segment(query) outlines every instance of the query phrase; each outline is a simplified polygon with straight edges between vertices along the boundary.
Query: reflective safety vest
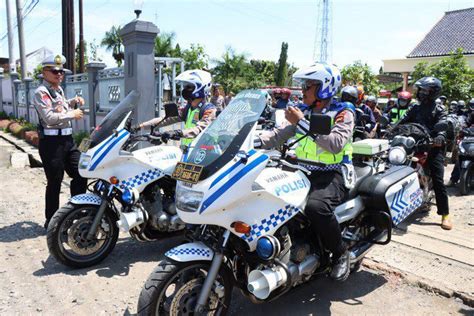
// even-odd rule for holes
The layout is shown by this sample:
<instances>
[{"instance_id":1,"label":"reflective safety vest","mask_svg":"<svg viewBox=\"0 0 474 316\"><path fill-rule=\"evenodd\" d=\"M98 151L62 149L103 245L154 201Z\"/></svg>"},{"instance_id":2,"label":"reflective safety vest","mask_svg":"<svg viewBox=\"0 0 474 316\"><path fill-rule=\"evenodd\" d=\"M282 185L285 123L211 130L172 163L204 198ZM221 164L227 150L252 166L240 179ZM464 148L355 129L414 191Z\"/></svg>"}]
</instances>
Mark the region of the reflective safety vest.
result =
<instances>
[{"instance_id":1,"label":"reflective safety vest","mask_svg":"<svg viewBox=\"0 0 474 316\"><path fill-rule=\"evenodd\" d=\"M199 120L199 116L200 108L198 107L195 108L189 107L185 123L185 129L192 128L196 126L196 124ZM186 146L190 144L193 140L193 138L182 138L181 140L181 144Z\"/></svg>"},{"instance_id":2,"label":"reflective safety vest","mask_svg":"<svg viewBox=\"0 0 474 316\"><path fill-rule=\"evenodd\" d=\"M405 114L408 110L409 109L399 109L395 107L396 108L392 108L391 112L392 114L392 118L391 123L397 123Z\"/></svg>"},{"instance_id":3,"label":"reflective safety vest","mask_svg":"<svg viewBox=\"0 0 474 316\"><path fill-rule=\"evenodd\" d=\"M352 138L348 140L348 141L340 152L335 154L326 150L321 147L310 137L305 137L298 142L298 146L295 151L296 155L298 159L307 160L318 163L329 165L344 163L350 163L352 160L352 154L353 150L352 145ZM330 105L329 110L325 114L331 116L331 127L333 127L335 118L338 114L345 110L355 111L344 103L339 103L336 105ZM300 138L304 136L301 134L297 133L295 137Z\"/></svg>"}]
</instances>

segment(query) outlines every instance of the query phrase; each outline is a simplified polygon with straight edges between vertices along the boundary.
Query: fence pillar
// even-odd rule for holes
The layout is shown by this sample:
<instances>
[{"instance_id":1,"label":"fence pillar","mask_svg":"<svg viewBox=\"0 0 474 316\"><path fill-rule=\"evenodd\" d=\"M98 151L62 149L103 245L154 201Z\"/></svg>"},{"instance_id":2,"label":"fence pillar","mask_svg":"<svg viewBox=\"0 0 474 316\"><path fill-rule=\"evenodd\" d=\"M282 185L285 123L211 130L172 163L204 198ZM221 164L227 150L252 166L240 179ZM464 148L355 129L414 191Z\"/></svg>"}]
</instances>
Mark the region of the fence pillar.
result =
<instances>
[{"instance_id":1,"label":"fence pillar","mask_svg":"<svg viewBox=\"0 0 474 316\"><path fill-rule=\"evenodd\" d=\"M155 116L155 105L156 87L155 83L154 42L159 30L154 23L138 20L134 20L123 27L120 33L123 40L125 51L124 69L125 85L125 97L130 91L135 90L140 93L140 97L137 109L134 115L134 124L148 120Z\"/></svg>"},{"instance_id":2,"label":"fence pillar","mask_svg":"<svg viewBox=\"0 0 474 316\"><path fill-rule=\"evenodd\" d=\"M15 72L14 72L10 74L10 76L12 83L12 100L13 112L13 116L16 118L18 118L18 97L17 93L18 89L18 86L21 82L22 81L17 78L19 78L19 74Z\"/></svg>"},{"instance_id":3,"label":"fence pillar","mask_svg":"<svg viewBox=\"0 0 474 316\"><path fill-rule=\"evenodd\" d=\"M86 68L88 76L88 92L89 100L87 100L89 105L89 125L91 131L96 125L96 113L97 105L99 101L98 76L98 72L106 67L105 63L97 62L92 62L87 64L86 63Z\"/></svg>"},{"instance_id":4,"label":"fence pillar","mask_svg":"<svg viewBox=\"0 0 474 316\"><path fill-rule=\"evenodd\" d=\"M0 112L2 112L4 111L3 104L3 84L4 74L4 70L1 66L0 69Z\"/></svg>"},{"instance_id":5,"label":"fence pillar","mask_svg":"<svg viewBox=\"0 0 474 316\"><path fill-rule=\"evenodd\" d=\"M31 123L30 118L30 114L29 110L30 106L30 84L33 80L33 79L29 77L25 77L23 81L25 85L25 97L26 115L26 120Z\"/></svg>"}]
</instances>

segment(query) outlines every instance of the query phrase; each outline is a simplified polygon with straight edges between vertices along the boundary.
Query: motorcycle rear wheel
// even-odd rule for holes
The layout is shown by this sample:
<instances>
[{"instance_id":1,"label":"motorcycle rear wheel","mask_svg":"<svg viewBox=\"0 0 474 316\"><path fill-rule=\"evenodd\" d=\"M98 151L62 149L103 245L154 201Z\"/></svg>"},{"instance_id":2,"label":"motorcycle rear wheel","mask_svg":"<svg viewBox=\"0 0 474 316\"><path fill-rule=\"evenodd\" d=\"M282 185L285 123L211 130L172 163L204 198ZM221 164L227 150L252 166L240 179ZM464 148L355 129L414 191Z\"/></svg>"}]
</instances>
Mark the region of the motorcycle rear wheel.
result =
<instances>
[{"instance_id":1,"label":"motorcycle rear wheel","mask_svg":"<svg viewBox=\"0 0 474 316\"><path fill-rule=\"evenodd\" d=\"M51 255L61 263L67 266L75 268L83 268L92 266L104 260L114 248L117 241L119 232L116 223L117 218L112 211L106 210L97 230L96 237L92 240L88 240L86 236L99 207L98 205L78 205L67 203L56 212L50 222L47 231L47 244Z\"/></svg>"},{"instance_id":2,"label":"motorcycle rear wheel","mask_svg":"<svg viewBox=\"0 0 474 316\"><path fill-rule=\"evenodd\" d=\"M468 168L464 169L462 169L461 173L459 186L461 195L466 195L470 193L472 189L472 184L473 178L472 180L473 174L474 164L470 164Z\"/></svg>"},{"instance_id":3,"label":"motorcycle rear wheel","mask_svg":"<svg viewBox=\"0 0 474 316\"><path fill-rule=\"evenodd\" d=\"M206 275L210 267L210 262L205 261L178 262L165 257L159 264L151 274L143 287L139 298L137 310L138 315L170 315L174 316L181 315L193 315L196 304ZM225 315L230 305L232 290L232 278L225 268L221 268L211 291L207 306L210 309L204 314L209 315Z\"/></svg>"}]
</instances>

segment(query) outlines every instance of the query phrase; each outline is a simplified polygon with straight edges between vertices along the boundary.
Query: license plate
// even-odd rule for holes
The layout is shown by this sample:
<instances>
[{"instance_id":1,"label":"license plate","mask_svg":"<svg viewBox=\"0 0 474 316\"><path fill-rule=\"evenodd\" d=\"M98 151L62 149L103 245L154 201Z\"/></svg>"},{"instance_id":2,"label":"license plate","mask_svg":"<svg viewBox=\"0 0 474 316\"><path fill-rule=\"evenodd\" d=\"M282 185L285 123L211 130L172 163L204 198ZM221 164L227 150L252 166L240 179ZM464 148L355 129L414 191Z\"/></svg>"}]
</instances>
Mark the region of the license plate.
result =
<instances>
[{"instance_id":1,"label":"license plate","mask_svg":"<svg viewBox=\"0 0 474 316\"><path fill-rule=\"evenodd\" d=\"M203 168L203 166L180 162L178 162L173 172L172 177L173 178L177 180L195 184L199 181Z\"/></svg>"},{"instance_id":2,"label":"license plate","mask_svg":"<svg viewBox=\"0 0 474 316\"><path fill-rule=\"evenodd\" d=\"M81 142L78 148L80 152L85 152L89 149L91 142L91 140L87 138L84 138Z\"/></svg>"}]
</instances>

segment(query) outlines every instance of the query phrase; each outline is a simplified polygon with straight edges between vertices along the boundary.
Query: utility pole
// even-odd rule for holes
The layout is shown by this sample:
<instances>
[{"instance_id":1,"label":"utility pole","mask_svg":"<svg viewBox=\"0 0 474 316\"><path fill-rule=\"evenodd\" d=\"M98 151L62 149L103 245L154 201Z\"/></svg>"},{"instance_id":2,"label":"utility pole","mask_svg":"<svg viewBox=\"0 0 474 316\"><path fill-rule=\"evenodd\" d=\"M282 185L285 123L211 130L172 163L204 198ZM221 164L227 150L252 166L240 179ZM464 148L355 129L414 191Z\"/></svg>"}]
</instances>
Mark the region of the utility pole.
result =
<instances>
[{"instance_id":1,"label":"utility pole","mask_svg":"<svg viewBox=\"0 0 474 316\"><path fill-rule=\"evenodd\" d=\"M24 44L23 27L23 5L22 0L16 0L17 14L18 33L19 43L20 58L21 72L22 79L26 78L27 69Z\"/></svg>"},{"instance_id":2,"label":"utility pole","mask_svg":"<svg viewBox=\"0 0 474 316\"><path fill-rule=\"evenodd\" d=\"M14 51L14 40L12 22L11 18L12 12L11 14L10 0L6 0L6 4L7 24L8 39L9 61L9 72L12 73L16 72L16 67Z\"/></svg>"},{"instance_id":3,"label":"utility pole","mask_svg":"<svg viewBox=\"0 0 474 316\"><path fill-rule=\"evenodd\" d=\"M79 73L84 73L84 54L85 52L84 47L83 26L83 1L79 0L79 69Z\"/></svg>"},{"instance_id":4,"label":"utility pole","mask_svg":"<svg viewBox=\"0 0 474 316\"><path fill-rule=\"evenodd\" d=\"M62 48L63 54L67 59L65 67L75 73L75 49L74 24L74 5L73 0L62 0L62 35L63 43Z\"/></svg>"}]
</instances>

